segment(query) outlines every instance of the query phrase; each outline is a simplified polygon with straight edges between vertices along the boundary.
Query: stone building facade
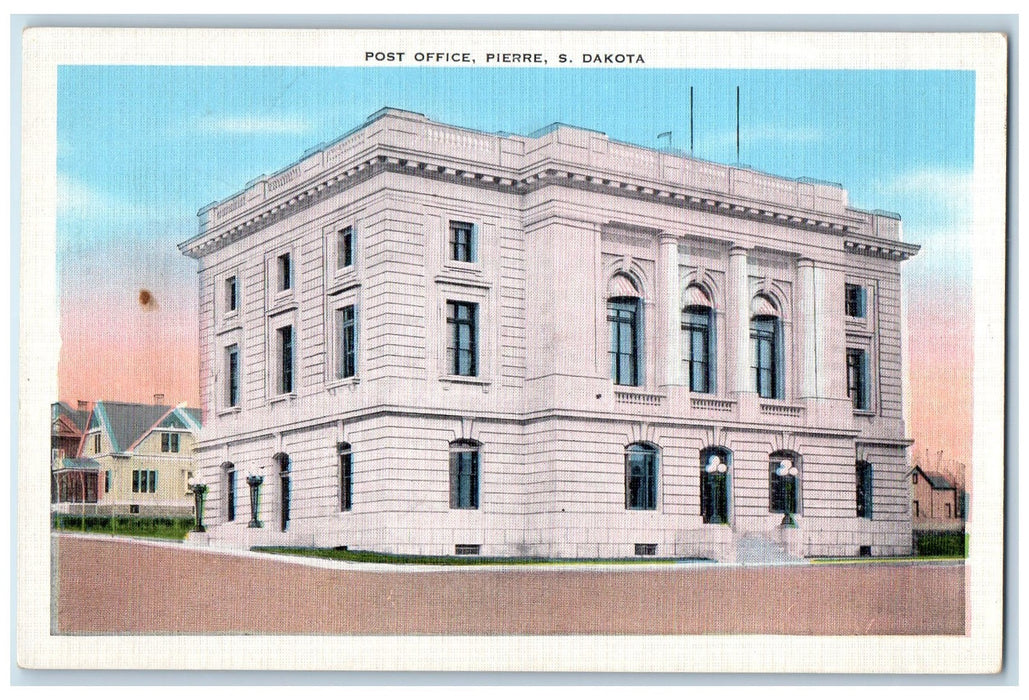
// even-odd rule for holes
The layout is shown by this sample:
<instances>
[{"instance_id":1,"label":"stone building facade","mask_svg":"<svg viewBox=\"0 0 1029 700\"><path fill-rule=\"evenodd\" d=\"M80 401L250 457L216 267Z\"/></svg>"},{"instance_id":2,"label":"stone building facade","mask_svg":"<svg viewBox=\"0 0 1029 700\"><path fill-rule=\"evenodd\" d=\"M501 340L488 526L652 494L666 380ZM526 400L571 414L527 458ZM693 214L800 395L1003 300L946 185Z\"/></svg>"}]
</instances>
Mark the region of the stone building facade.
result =
<instances>
[{"instance_id":1,"label":"stone building facade","mask_svg":"<svg viewBox=\"0 0 1029 700\"><path fill-rule=\"evenodd\" d=\"M758 540L796 555L889 555L911 551L903 388L901 263L919 249L903 241L897 215L852 209L839 185L786 179L617 142L598 132L558 124L529 136L493 135L432 122L419 114L385 108L348 135L200 213L200 233L179 246L199 263L202 435L194 450L198 475L210 488L206 518L215 541L335 546L390 552L565 557L660 556L735 559L743 542ZM259 527L253 527L245 474L259 475Z\"/></svg>"}]
</instances>

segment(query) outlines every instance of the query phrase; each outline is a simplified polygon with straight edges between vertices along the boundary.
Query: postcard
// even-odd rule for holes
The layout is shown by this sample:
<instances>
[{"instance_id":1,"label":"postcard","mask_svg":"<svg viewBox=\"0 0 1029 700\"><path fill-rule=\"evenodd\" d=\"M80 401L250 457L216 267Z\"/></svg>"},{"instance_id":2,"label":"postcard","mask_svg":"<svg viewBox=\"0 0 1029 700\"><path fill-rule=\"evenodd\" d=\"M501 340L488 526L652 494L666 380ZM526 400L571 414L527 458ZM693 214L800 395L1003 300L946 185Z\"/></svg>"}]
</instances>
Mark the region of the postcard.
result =
<instances>
[{"instance_id":1,"label":"postcard","mask_svg":"<svg viewBox=\"0 0 1029 700\"><path fill-rule=\"evenodd\" d=\"M18 522L18 662L23 668L954 673L993 673L1002 666L1007 39L999 34L628 32L41 28L23 34Z\"/></svg>"}]
</instances>

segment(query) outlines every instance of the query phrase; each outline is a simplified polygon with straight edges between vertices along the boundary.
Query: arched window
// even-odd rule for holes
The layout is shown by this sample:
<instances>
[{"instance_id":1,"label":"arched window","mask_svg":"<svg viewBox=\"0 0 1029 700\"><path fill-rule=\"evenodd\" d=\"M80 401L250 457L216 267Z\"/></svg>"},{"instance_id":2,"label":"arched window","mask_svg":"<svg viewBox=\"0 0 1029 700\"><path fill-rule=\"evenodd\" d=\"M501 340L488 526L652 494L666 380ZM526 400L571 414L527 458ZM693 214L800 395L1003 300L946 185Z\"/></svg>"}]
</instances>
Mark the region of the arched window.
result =
<instances>
[{"instance_id":1,"label":"arched window","mask_svg":"<svg viewBox=\"0 0 1029 700\"><path fill-rule=\"evenodd\" d=\"M715 524L727 524L729 520L729 472L732 461L732 455L727 449L719 447L709 447L700 452L700 464L701 512L704 523Z\"/></svg>"},{"instance_id":2,"label":"arched window","mask_svg":"<svg viewBox=\"0 0 1029 700\"><path fill-rule=\"evenodd\" d=\"M464 440L459 440L450 443L450 507L454 509L477 509L479 505L479 490L480 444L474 441Z\"/></svg>"},{"instance_id":3,"label":"arched window","mask_svg":"<svg viewBox=\"0 0 1029 700\"><path fill-rule=\"evenodd\" d=\"M352 507L353 485L353 462L352 449L350 444L345 442L337 443L337 449L339 464L339 476L340 508L341 512L350 511Z\"/></svg>"},{"instance_id":4,"label":"arched window","mask_svg":"<svg viewBox=\"0 0 1029 700\"><path fill-rule=\"evenodd\" d=\"M277 453L273 458L277 467L280 485L280 529L286 532L290 519L291 479L291 461L289 456L284 453Z\"/></svg>"},{"instance_id":5,"label":"arched window","mask_svg":"<svg viewBox=\"0 0 1029 700\"><path fill-rule=\"evenodd\" d=\"M608 300L607 304L610 341L611 378L616 385L638 386L643 384L642 361L642 312L640 294L634 282L625 274L617 274L611 279L608 289Z\"/></svg>"},{"instance_id":6,"label":"arched window","mask_svg":"<svg viewBox=\"0 0 1029 700\"><path fill-rule=\"evenodd\" d=\"M769 511L774 513L793 514L797 513L799 500L798 495L800 480L800 456L790 452L782 451L771 454L769 460Z\"/></svg>"},{"instance_id":7,"label":"arched window","mask_svg":"<svg viewBox=\"0 0 1029 700\"><path fill-rule=\"evenodd\" d=\"M860 460L856 462L856 516L872 520L873 514L873 465L867 462Z\"/></svg>"},{"instance_id":8,"label":"arched window","mask_svg":"<svg viewBox=\"0 0 1029 700\"><path fill-rule=\"evenodd\" d=\"M681 324L683 355L683 375L688 378L690 391L700 393L710 393L714 391L715 357L713 350L714 336L714 316L710 297L697 285L691 285L686 289L685 296L686 304L682 312Z\"/></svg>"},{"instance_id":9,"label":"arched window","mask_svg":"<svg viewBox=\"0 0 1029 700\"><path fill-rule=\"evenodd\" d=\"M628 446L625 453L625 496L626 508L632 510L655 510L657 505L658 459L658 450L654 446L643 443L635 443Z\"/></svg>"},{"instance_id":10,"label":"arched window","mask_svg":"<svg viewBox=\"0 0 1029 700\"><path fill-rule=\"evenodd\" d=\"M225 505L226 521L231 522L235 520L236 514L236 499L237 477L235 465L230 462L225 462L221 466L225 476Z\"/></svg>"},{"instance_id":11,"label":"arched window","mask_svg":"<svg viewBox=\"0 0 1029 700\"><path fill-rule=\"evenodd\" d=\"M784 379L783 364L782 325L779 311L772 300L764 295L756 295L751 305L751 351L753 375L755 379L755 390L762 398L783 398Z\"/></svg>"}]
</instances>

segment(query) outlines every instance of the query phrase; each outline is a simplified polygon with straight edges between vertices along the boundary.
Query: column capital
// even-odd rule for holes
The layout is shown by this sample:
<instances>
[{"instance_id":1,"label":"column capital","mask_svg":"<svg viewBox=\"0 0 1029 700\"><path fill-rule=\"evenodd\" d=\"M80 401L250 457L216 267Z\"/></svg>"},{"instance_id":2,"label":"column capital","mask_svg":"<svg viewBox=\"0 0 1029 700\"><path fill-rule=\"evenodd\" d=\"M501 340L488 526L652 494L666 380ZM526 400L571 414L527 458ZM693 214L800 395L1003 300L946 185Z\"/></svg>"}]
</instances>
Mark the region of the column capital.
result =
<instances>
[{"instance_id":1,"label":"column capital","mask_svg":"<svg viewBox=\"0 0 1029 700\"><path fill-rule=\"evenodd\" d=\"M816 262L812 259L804 257L800 257L797 261L798 268L805 267L814 267Z\"/></svg>"},{"instance_id":2,"label":"column capital","mask_svg":"<svg viewBox=\"0 0 1029 700\"><path fill-rule=\"evenodd\" d=\"M673 244L678 244L679 238L677 234L667 231L662 231L657 234L657 239L660 245Z\"/></svg>"},{"instance_id":3,"label":"column capital","mask_svg":"<svg viewBox=\"0 0 1029 700\"><path fill-rule=\"evenodd\" d=\"M748 247L732 244L729 249L729 256L746 256L749 252L750 249Z\"/></svg>"}]
</instances>

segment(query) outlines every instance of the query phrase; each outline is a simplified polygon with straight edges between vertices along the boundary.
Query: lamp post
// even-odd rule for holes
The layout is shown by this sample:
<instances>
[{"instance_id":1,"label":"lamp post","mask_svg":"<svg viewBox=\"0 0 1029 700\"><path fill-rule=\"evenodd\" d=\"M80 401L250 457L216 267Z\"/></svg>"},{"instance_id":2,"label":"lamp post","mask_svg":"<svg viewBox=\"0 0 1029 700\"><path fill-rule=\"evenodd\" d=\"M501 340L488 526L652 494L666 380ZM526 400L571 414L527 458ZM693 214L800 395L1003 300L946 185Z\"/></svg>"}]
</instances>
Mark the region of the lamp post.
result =
<instances>
[{"instance_id":1,"label":"lamp post","mask_svg":"<svg viewBox=\"0 0 1029 700\"><path fill-rule=\"evenodd\" d=\"M784 480L783 487L785 492L784 515L781 525L782 527L793 528L797 527L796 521L794 517L794 513L796 506L795 500L796 480L799 474L799 470L794 464L792 460L783 460L775 473L782 477L789 477Z\"/></svg>"},{"instance_id":2,"label":"lamp post","mask_svg":"<svg viewBox=\"0 0 1029 700\"><path fill-rule=\"evenodd\" d=\"M204 500L208 489L207 485L196 481L192 476L188 479L189 490L193 493L195 502L195 525L193 532L202 533L206 531L203 522L203 514Z\"/></svg>"},{"instance_id":3,"label":"lamp post","mask_svg":"<svg viewBox=\"0 0 1029 700\"><path fill-rule=\"evenodd\" d=\"M250 498L252 518L248 525L251 528L259 528L263 527L263 523L259 519L259 507L260 487L263 482L263 468L255 469L252 466L247 473L246 481L250 489Z\"/></svg>"}]
</instances>

